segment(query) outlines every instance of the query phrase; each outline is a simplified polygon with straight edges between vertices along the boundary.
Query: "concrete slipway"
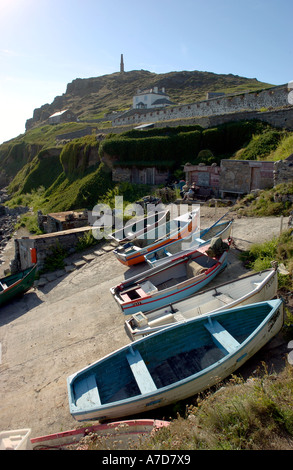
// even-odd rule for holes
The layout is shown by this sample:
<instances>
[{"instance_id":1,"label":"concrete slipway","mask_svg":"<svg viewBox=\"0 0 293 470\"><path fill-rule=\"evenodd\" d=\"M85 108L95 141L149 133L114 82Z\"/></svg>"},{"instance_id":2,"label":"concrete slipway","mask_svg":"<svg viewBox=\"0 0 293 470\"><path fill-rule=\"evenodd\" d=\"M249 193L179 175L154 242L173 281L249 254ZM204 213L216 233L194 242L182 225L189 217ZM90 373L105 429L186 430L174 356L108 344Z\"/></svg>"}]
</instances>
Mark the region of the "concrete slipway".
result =
<instances>
[{"instance_id":1,"label":"concrete slipway","mask_svg":"<svg viewBox=\"0 0 293 470\"><path fill-rule=\"evenodd\" d=\"M54 276L44 285L31 290L21 298L1 308L0 317L0 431L23 428L32 428L31 437L68 430L80 425L69 414L66 383L67 376L131 341L124 330L124 317L109 291L110 287L120 282L124 277L147 268L142 265L129 269L118 262L112 252L112 247L108 244L105 250L101 247L91 249L86 259L79 258L80 264L73 270L69 269L69 273L60 272L58 277ZM280 218L254 219L236 218L232 235L238 248L245 249L252 243L270 239L280 231ZM215 284L239 277L247 272L241 265L237 257L238 251L233 247L229 252L228 267L214 282ZM201 208L201 228L209 226L225 213L225 209ZM276 353L280 362L282 353L277 347ZM283 227L287 227L288 219L283 219Z\"/></svg>"}]
</instances>

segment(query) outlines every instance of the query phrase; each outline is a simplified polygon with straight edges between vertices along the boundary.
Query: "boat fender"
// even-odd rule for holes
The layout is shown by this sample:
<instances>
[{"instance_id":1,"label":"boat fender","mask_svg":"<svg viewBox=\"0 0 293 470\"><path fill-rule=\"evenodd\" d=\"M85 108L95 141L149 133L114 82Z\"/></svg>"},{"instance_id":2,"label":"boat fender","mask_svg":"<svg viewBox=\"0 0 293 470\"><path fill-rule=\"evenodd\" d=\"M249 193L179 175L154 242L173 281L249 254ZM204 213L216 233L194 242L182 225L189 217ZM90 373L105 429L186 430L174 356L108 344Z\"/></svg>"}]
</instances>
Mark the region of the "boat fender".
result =
<instances>
[{"instance_id":1,"label":"boat fender","mask_svg":"<svg viewBox=\"0 0 293 470\"><path fill-rule=\"evenodd\" d=\"M227 240L229 246L231 246L233 242L233 240L230 235Z\"/></svg>"},{"instance_id":2,"label":"boat fender","mask_svg":"<svg viewBox=\"0 0 293 470\"><path fill-rule=\"evenodd\" d=\"M31 258L31 262L34 264L38 263L37 262L37 255L36 248L30 248Z\"/></svg>"}]
</instances>

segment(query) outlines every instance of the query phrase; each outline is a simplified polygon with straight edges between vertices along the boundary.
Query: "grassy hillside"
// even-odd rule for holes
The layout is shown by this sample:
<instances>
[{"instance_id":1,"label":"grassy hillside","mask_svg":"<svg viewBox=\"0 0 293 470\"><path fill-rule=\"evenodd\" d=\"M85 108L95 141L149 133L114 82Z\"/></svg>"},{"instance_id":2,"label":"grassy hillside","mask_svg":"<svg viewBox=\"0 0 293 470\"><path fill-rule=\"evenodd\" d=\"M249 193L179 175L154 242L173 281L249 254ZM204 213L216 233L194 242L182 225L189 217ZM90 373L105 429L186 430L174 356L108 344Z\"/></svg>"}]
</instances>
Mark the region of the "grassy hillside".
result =
<instances>
[{"instance_id":1,"label":"grassy hillside","mask_svg":"<svg viewBox=\"0 0 293 470\"><path fill-rule=\"evenodd\" d=\"M28 163L20 170L10 185L9 190L14 197L11 204L21 195L37 191L42 186L43 201L42 208L45 212L85 208L91 209L114 187L109 167L100 164L105 155L110 156L120 165L134 164L140 166L158 165L171 171L182 170L182 165L188 161L197 164L202 162L208 164L215 162L220 163L221 158L273 159L287 158L293 151L293 134L275 129L268 125L255 121L245 121L236 123L230 123L209 129L203 129L198 126L180 126L176 128L168 128L152 129L142 133L134 130L120 135L108 135L104 141L98 142L94 135L74 140L63 146L43 149ZM287 215L291 209L292 203L281 204L274 201L274 190L258 195L248 195L241 203L240 209L248 215L252 212L261 215L273 215L281 212ZM126 185L116 185L118 193L122 195ZM135 189L132 195L134 200L139 191ZM287 187L283 191L289 191ZM37 204L40 205L40 197Z\"/></svg>"}]
</instances>

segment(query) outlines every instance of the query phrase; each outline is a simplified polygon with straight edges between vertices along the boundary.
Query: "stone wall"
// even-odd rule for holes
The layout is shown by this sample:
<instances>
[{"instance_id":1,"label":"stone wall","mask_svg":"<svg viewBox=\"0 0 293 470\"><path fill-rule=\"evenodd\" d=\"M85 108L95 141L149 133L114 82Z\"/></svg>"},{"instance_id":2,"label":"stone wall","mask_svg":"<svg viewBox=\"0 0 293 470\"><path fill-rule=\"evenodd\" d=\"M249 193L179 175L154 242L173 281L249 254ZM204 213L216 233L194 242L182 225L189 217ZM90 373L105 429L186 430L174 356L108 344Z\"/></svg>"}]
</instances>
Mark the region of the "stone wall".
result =
<instances>
[{"instance_id":1,"label":"stone wall","mask_svg":"<svg viewBox=\"0 0 293 470\"><path fill-rule=\"evenodd\" d=\"M292 182L293 180L293 155L284 160L281 160L274 163L274 184L275 186L282 183Z\"/></svg>"},{"instance_id":2,"label":"stone wall","mask_svg":"<svg viewBox=\"0 0 293 470\"><path fill-rule=\"evenodd\" d=\"M235 160L221 160L221 167L214 164L210 166L201 164L197 165L185 165L184 169L187 181L190 185L193 181L197 186L211 189L214 195L223 197L227 194L234 194L236 198L239 195L246 194L256 189L264 189L274 187L274 162L261 161Z\"/></svg>"},{"instance_id":3,"label":"stone wall","mask_svg":"<svg viewBox=\"0 0 293 470\"><path fill-rule=\"evenodd\" d=\"M74 252L79 239L86 233L93 229L89 226L87 227L79 228L70 230L37 236L23 237L19 239L15 239L15 258L11 262L11 272L13 273L19 270L23 270L33 265L31 259L31 249L36 248L38 269L42 269L46 258L50 253L53 248L59 246L65 249L70 254Z\"/></svg>"},{"instance_id":4,"label":"stone wall","mask_svg":"<svg viewBox=\"0 0 293 470\"><path fill-rule=\"evenodd\" d=\"M221 171L220 167L215 164L213 164L210 166L202 164L197 165L185 165L184 168L186 179L187 184L191 185L193 183L200 187L210 188L213 191L214 195L218 195L219 184L219 180Z\"/></svg>"},{"instance_id":5,"label":"stone wall","mask_svg":"<svg viewBox=\"0 0 293 470\"><path fill-rule=\"evenodd\" d=\"M272 188L274 185L274 162L265 161L231 160L221 160L221 172L219 182L219 190L221 197L225 197L225 193L230 193L238 195L247 194L256 189L263 189Z\"/></svg>"},{"instance_id":6,"label":"stone wall","mask_svg":"<svg viewBox=\"0 0 293 470\"><path fill-rule=\"evenodd\" d=\"M112 180L115 182L128 182L136 184L144 184L157 185L164 184L169 174L169 170L161 170L154 167L140 168L134 167L126 167L112 166Z\"/></svg>"},{"instance_id":7,"label":"stone wall","mask_svg":"<svg viewBox=\"0 0 293 470\"><path fill-rule=\"evenodd\" d=\"M57 135L56 137L56 141L65 140L70 140L82 137L89 135L92 135L92 133L97 131L97 128L95 127L88 126L86 128L63 134Z\"/></svg>"},{"instance_id":8,"label":"stone wall","mask_svg":"<svg viewBox=\"0 0 293 470\"><path fill-rule=\"evenodd\" d=\"M154 122L195 117L204 117L236 113L234 112L269 110L286 107L290 106L288 102L288 85L284 85L257 92L244 93L214 98L186 105L170 107L158 110L132 110L113 120L113 126L122 125L127 125L133 123Z\"/></svg>"}]
</instances>

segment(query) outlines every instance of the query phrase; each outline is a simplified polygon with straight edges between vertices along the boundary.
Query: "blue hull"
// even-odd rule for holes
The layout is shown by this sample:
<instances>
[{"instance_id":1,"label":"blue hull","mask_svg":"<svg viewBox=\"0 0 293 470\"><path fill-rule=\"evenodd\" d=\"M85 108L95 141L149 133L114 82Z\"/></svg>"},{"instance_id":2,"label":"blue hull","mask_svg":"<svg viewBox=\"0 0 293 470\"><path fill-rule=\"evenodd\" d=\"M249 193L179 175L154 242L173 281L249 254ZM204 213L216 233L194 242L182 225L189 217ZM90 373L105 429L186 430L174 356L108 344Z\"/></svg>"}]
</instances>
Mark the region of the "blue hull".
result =
<instances>
[{"instance_id":1,"label":"blue hull","mask_svg":"<svg viewBox=\"0 0 293 470\"><path fill-rule=\"evenodd\" d=\"M67 378L70 413L78 420L99 419L111 419L152 410L189 397L209 388L233 373L279 332L282 327L284 318L283 305L281 300L273 300L213 313L167 328L136 341L114 352Z\"/></svg>"}]
</instances>

